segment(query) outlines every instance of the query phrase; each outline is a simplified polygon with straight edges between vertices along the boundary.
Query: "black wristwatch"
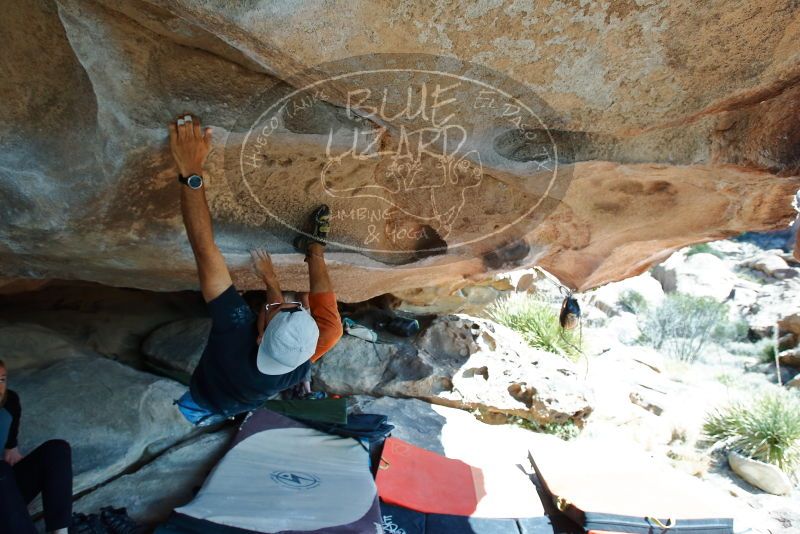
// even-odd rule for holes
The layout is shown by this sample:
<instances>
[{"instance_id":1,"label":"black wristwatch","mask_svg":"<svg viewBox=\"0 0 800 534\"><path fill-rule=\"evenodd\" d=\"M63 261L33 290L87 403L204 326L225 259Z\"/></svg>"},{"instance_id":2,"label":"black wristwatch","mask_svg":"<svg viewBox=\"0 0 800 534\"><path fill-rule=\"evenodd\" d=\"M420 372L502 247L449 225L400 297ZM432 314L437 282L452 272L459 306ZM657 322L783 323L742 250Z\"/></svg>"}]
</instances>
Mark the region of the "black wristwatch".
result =
<instances>
[{"instance_id":1,"label":"black wristwatch","mask_svg":"<svg viewBox=\"0 0 800 534\"><path fill-rule=\"evenodd\" d=\"M183 184L186 185L192 189L200 189L203 185L203 177L197 174L192 174L191 176L185 177L181 175L178 176L178 181Z\"/></svg>"}]
</instances>

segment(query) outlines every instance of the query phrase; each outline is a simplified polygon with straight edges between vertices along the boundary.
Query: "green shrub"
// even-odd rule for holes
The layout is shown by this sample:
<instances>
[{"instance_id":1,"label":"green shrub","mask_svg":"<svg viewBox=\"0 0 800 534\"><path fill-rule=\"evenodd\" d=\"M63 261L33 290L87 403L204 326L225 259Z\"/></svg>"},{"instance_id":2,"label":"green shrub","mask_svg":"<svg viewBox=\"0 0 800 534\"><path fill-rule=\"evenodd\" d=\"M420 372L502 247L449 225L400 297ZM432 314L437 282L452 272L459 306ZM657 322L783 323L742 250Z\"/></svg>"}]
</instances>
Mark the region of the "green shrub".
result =
<instances>
[{"instance_id":1,"label":"green shrub","mask_svg":"<svg viewBox=\"0 0 800 534\"><path fill-rule=\"evenodd\" d=\"M751 357L757 358L760 361L765 361L765 354L768 349L767 346L772 345L772 340L768 339L761 339L753 342L748 340L742 341L731 341L726 344L726 350L735 355ZM769 361L773 361L774 357L770 348L769 351Z\"/></svg>"},{"instance_id":2,"label":"green shrub","mask_svg":"<svg viewBox=\"0 0 800 534\"><path fill-rule=\"evenodd\" d=\"M667 354L683 361L691 362L695 360L705 345L713 339L715 329L727 320L727 306L708 297L697 297L678 293L674 293L667 296L660 305L646 313L641 325L642 340L658 350L662 350Z\"/></svg>"},{"instance_id":3,"label":"green shrub","mask_svg":"<svg viewBox=\"0 0 800 534\"><path fill-rule=\"evenodd\" d=\"M766 277L762 274L756 272L745 268L741 268L736 270L736 275L741 279L761 285L765 285L767 281Z\"/></svg>"},{"instance_id":4,"label":"green shrub","mask_svg":"<svg viewBox=\"0 0 800 534\"><path fill-rule=\"evenodd\" d=\"M728 373L722 373L716 376L717 381L726 387L730 387L734 385L738 381L736 377Z\"/></svg>"},{"instance_id":5,"label":"green shrub","mask_svg":"<svg viewBox=\"0 0 800 534\"><path fill-rule=\"evenodd\" d=\"M531 295L515 295L510 298L498 301L488 308L487 314L491 319L520 333L528 344L532 347L563 355L576 360L581 350L579 336L577 330L563 330L559 323L558 315L549 304Z\"/></svg>"},{"instance_id":6,"label":"green shrub","mask_svg":"<svg viewBox=\"0 0 800 534\"><path fill-rule=\"evenodd\" d=\"M775 343L770 340L769 342L764 344L760 355L760 359L762 363L775 363Z\"/></svg>"},{"instance_id":7,"label":"green shrub","mask_svg":"<svg viewBox=\"0 0 800 534\"><path fill-rule=\"evenodd\" d=\"M747 341L748 337L749 325L746 321L741 320L735 321L731 321L723 319L713 328L712 337L714 340L724 344L731 343L742 342Z\"/></svg>"},{"instance_id":8,"label":"green shrub","mask_svg":"<svg viewBox=\"0 0 800 534\"><path fill-rule=\"evenodd\" d=\"M706 253L711 254L719 258L724 258L725 254L713 248L707 243L701 243L699 244L693 245L688 248L686 255L689 256L700 253Z\"/></svg>"},{"instance_id":9,"label":"green shrub","mask_svg":"<svg viewBox=\"0 0 800 534\"><path fill-rule=\"evenodd\" d=\"M754 459L773 464L788 474L800 466L800 401L788 393L782 392L778 394L768 394L754 400L750 406L737 402L707 415L703 430L713 443L725 441L728 447Z\"/></svg>"},{"instance_id":10,"label":"green shrub","mask_svg":"<svg viewBox=\"0 0 800 534\"><path fill-rule=\"evenodd\" d=\"M565 441L572 440L580 435L580 430L573 421L569 421L562 423L552 423L540 424L517 416L513 416L509 419L512 423L531 431L553 435Z\"/></svg>"},{"instance_id":11,"label":"green shrub","mask_svg":"<svg viewBox=\"0 0 800 534\"><path fill-rule=\"evenodd\" d=\"M644 296L640 293L634 290L627 290L621 294L618 301L623 310L636 314L638 314L646 311L648 307L648 304Z\"/></svg>"}]
</instances>

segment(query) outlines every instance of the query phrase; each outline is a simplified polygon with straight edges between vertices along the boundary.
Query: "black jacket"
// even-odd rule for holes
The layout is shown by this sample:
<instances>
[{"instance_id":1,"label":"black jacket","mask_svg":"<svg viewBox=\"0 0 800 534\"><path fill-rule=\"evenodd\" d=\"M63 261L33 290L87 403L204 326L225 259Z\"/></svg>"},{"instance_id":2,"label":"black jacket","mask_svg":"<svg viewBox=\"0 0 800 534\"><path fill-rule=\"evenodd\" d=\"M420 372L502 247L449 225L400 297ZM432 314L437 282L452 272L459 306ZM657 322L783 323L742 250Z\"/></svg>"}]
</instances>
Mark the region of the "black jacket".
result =
<instances>
[{"instance_id":1,"label":"black jacket","mask_svg":"<svg viewBox=\"0 0 800 534\"><path fill-rule=\"evenodd\" d=\"M7 390L6 400L3 408L7 410L11 416L12 420L9 431L8 438L5 444L5 449L11 449L17 447L17 439L21 415L21 404L18 396L13 390Z\"/></svg>"}]
</instances>

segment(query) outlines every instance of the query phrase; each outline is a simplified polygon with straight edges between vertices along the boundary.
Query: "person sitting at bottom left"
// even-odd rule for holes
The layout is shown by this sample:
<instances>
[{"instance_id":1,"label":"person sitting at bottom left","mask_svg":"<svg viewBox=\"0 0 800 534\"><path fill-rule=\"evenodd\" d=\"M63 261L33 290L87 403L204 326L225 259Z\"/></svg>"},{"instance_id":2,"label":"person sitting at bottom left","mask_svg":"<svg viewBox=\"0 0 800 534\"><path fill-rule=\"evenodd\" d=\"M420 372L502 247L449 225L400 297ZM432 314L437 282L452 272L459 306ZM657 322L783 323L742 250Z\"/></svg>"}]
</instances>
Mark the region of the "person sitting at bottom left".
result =
<instances>
[{"instance_id":1,"label":"person sitting at bottom left","mask_svg":"<svg viewBox=\"0 0 800 534\"><path fill-rule=\"evenodd\" d=\"M26 507L40 492L42 496L45 525L48 532L67 534L71 522L72 510L72 466L70 445L65 440L49 440L24 456L20 453L17 442L21 416L21 407L19 396L7 387L7 369L4 362L0 359L0 442L5 444L3 457L0 461L0 533L27 534L36 534L36 530Z\"/></svg>"}]
</instances>

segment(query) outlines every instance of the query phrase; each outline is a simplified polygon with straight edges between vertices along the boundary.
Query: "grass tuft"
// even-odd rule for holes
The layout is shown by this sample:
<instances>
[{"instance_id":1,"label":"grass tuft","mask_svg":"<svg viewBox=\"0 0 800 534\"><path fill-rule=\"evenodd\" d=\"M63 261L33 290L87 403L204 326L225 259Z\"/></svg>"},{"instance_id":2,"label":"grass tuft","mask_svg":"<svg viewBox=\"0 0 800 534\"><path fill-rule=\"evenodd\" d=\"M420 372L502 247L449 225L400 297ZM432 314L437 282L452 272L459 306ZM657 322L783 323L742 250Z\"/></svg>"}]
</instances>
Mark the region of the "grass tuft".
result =
<instances>
[{"instance_id":1,"label":"grass tuft","mask_svg":"<svg viewBox=\"0 0 800 534\"><path fill-rule=\"evenodd\" d=\"M498 301L488 308L487 315L497 323L504 325L521 334L525 340L531 347L562 355L575 361L580 355L581 348L578 333L574 330L563 330L559 323L558 315L549 304L532 295L524 294L519 294L506 299Z\"/></svg>"},{"instance_id":2,"label":"grass tuft","mask_svg":"<svg viewBox=\"0 0 800 534\"><path fill-rule=\"evenodd\" d=\"M788 474L793 473L800 465L800 402L789 393L782 392L767 395L757 398L748 406L741 402L731 404L708 415L703 428L707 436L715 443L727 441L728 447L754 459L775 465Z\"/></svg>"}]
</instances>

